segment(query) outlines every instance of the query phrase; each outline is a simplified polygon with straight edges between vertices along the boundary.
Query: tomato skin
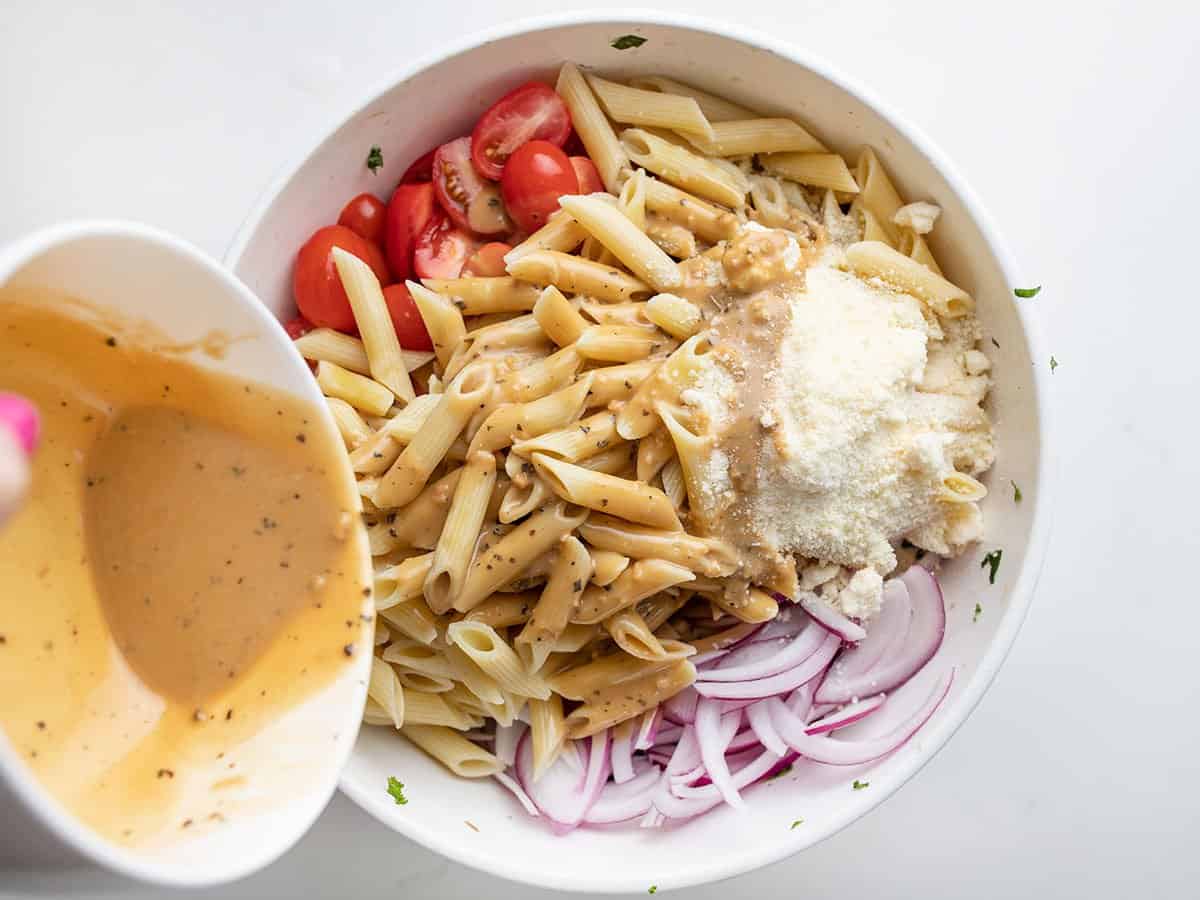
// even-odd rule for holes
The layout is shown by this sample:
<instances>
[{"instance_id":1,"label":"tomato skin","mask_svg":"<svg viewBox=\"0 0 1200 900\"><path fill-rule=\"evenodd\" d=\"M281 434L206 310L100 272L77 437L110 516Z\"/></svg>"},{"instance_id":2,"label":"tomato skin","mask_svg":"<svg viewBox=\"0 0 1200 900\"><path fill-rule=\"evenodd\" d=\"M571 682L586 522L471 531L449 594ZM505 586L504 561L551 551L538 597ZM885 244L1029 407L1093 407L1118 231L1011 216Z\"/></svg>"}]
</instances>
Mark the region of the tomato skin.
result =
<instances>
[{"instance_id":1,"label":"tomato skin","mask_svg":"<svg viewBox=\"0 0 1200 900\"><path fill-rule=\"evenodd\" d=\"M506 265L503 257L513 248L510 244L499 242L489 242L480 247L466 262L462 274L479 277L501 277L507 274Z\"/></svg>"},{"instance_id":2,"label":"tomato skin","mask_svg":"<svg viewBox=\"0 0 1200 900\"><path fill-rule=\"evenodd\" d=\"M384 237L386 212L386 205L371 193L363 193L350 200L342 210L336 223L345 226L367 240L382 245Z\"/></svg>"},{"instance_id":3,"label":"tomato skin","mask_svg":"<svg viewBox=\"0 0 1200 900\"><path fill-rule=\"evenodd\" d=\"M554 144L544 141L530 141L513 153L505 167L501 185L504 202L511 217L523 231L532 232L544 225L549 215L559 208L558 198L563 195L579 193L579 183L575 170L566 154Z\"/></svg>"},{"instance_id":4,"label":"tomato skin","mask_svg":"<svg viewBox=\"0 0 1200 900\"><path fill-rule=\"evenodd\" d=\"M293 341L312 330L314 326L302 316L297 316L282 325L289 336Z\"/></svg>"},{"instance_id":5,"label":"tomato skin","mask_svg":"<svg viewBox=\"0 0 1200 900\"><path fill-rule=\"evenodd\" d=\"M417 277L447 279L459 277L467 260L482 243L468 232L458 227L447 217L437 212L417 239L413 259L413 267Z\"/></svg>"},{"instance_id":6,"label":"tomato skin","mask_svg":"<svg viewBox=\"0 0 1200 900\"><path fill-rule=\"evenodd\" d=\"M327 327L347 333L355 333L356 325L350 305L332 257L332 247L337 246L367 263L383 286L390 281L387 264L379 247L342 225L331 225L318 229L299 250L293 274L293 295L301 316L317 327Z\"/></svg>"},{"instance_id":7,"label":"tomato skin","mask_svg":"<svg viewBox=\"0 0 1200 900\"><path fill-rule=\"evenodd\" d=\"M432 181L432 165L436 148L428 151L412 163L404 173L400 180L399 184L426 183Z\"/></svg>"},{"instance_id":8,"label":"tomato skin","mask_svg":"<svg viewBox=\"0 0 1200 900\"><path fill-rule=\"evenodd\" d=\"M570 156L569 160L576 174L578 182L578 189L580 194L587 194L605 191L605 187L597 168L593 162L585 156Z\"/></svg>"},{"instance_id":9,"label":"tomato skin","mask_svg":"<svg viewBox=\"0 0 1200 900\"><path fill-rule=\"evenodd\" d=\"M503 234L512 230L512 224L506 213L495 185L483 180L475 169L471 159L470 138L463 137L442 145L436 150L433 162L433 172L435 196L443 210L459 228L483 235Z\"/></svg>"},{"instance_id":10,"label":"tomato skin","mask_svg":"<svg viewBox=\"0 0 1200 900\"><path fill-rule=\"evenodd\" d=\"M402 183L393 194L386 211L384 235L384 241L388 262L396 279L400 281L411 277L413 273L413 252L417 238L433 217L435 210L433 185L426 183Z\"/></svg>"},{"instance_id":11,"label":"tomato skin","mask_svg":"<svg viewBox=\"0 0 1200 900\"><path fill-rule=\"evenodd\" d=\"M433 345L420 313L407 287L402 282L385 287L383 294L400 344L405 350L433 351Z\"/></svg>"},{"instance_id":12,"label":"tomato skin","mask_svg":"<svg viewBox=\"0 0 1200 900\"><path fill-rule=\"evenodd\" d=\"M518 148L532 140L547 141L559 147L563 146L571 132L571 119L564 102L549 85L535 81L519 86L492 105L479 119L471 137L471 156L475 167L480 174L492 180L500 180L507 161Z\"/></svg>"}]
</instances>

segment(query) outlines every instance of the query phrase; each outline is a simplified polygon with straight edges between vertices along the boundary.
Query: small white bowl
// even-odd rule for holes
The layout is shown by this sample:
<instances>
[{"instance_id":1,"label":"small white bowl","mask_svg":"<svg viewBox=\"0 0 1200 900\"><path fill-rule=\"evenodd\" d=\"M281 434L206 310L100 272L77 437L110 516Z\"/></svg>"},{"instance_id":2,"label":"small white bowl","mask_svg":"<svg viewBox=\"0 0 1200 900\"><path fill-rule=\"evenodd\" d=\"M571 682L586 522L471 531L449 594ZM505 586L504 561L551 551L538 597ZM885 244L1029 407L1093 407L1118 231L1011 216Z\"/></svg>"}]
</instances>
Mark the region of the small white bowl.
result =
<instances>
[{"instance_id":1,"label":"small white bowl","mask_svg":"<svg viewBox=\"0 0 1200 900\"><path fill-rule=\"evenodd\" d=\"M998 462L988 479L993 491L984 504L987 535L982 545L943 570L949 620L946 640L936 660L903 692L917 696L951 664L960 667L951 695L916 738L892 756L869 766L846 770L806 768L748 792L746 810L721 809L683 826L655 832L630 826L606 830L580 829L561 839L523 812L498 785L458 780L386 729L364 729L342 780L342 789L381 822L454 860L506 878L564 890L644 893L650 885L673 889L715 881L771 863L828 837L872 809L912 776L945 743L979 701L1011 646L1030 602L1047 538L1050 506L1045 396L1048 360L1026 308L1012 293L1024 283L978 200L929 140L813 54L740 28L671 13L585 13L522 21L467 38L403 68L304 154L251 213L225 258L232 269L281 317L291 315L290 276L296 250L316 227L333 222L345 200L364 190L385 195L411 161L434 145L468 132L479 114L506 90L532 77L551 77L565 59L618 76L660 72L765 111L795 116L839 151L852 154L865 143L874 146L905 198L934 200L944 210L931 243L950 277L977 297L997 382L988 404L996 424ZM995 587L980 569L981 554L999 546L1005 552ZM384 791L389 774L404 780L410 803L397 807ZM609 42L628 32L647 38L638 49L615 51ZM386 165L375 175L363 167L368 148L378 144ZM867 720L863 734L886 727L887 722ZM1015 504L1010 481L1020 485L1024 500ZM853 790L855 778L870 782L869 789ZM985 611L973 622L977 600ZM789 827L802 814L803 827Z\"/></svg>"},{"instance_id":2,"label":"small white bowl","mask_svg":"<svg viewBox=\"0 0 1200 900\"><path fill-rule=\"evenodd\" d=\"M213 885L249 874L276 860L304 834L328 802L358 732L371 656L360 652L325 688L266 724L256 735L235 749L245 789L224 795L232 803L223 826L180 831L146 849L115 844L81 823L41 786L0 729L0 865L10 882L21 877L14 867L35 867L60 873L63 867L93 865L158 884L193 887ZM233 342L222 360L200 357L195 362L311 400L319 416L312 424L334 440L341 440L310 372L282 328L244 286L219 265L184 242L149 227L131 223L102 221L73 223L48 229L0 250L0 304L13 290L26 302L70 295L135 322L147 322L180 342L195 340L216 327L249 339ZM55 882L29 870L23 888L53 890ZM328 476L353 483L349 464ZM224 773L225 762L212 764Z\"/></svg>"}]
</instances>

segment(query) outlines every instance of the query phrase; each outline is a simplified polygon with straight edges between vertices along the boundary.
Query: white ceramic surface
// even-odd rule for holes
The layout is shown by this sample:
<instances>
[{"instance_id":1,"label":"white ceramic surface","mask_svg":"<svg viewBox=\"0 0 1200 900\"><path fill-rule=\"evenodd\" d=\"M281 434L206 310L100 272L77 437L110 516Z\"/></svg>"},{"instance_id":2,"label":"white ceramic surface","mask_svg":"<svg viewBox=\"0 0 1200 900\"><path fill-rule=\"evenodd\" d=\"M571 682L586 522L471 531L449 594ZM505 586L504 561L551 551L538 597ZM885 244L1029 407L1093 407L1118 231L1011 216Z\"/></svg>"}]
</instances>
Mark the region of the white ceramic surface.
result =
<instances>
[{"instance_id":1,"label":"white ceramic surface","mask_svg":"<svg viewBox=\"0 0 1200 900\"><path fill-rule=\"evenodd\" d=\"M213 885L245 875L272 862L305 833L327 803L357 733L370 657L362 652L326 688L264 726L253 738L230 751L203 774L214 780L228 776L232 762L246 782L224 793L226 823L220 828L184 830L149 849L130 849L111 843L79 823L41 788L4 734L0 731L0 867L38 865L53 867L94 864L146 881L182 886ZM242 284L192 246L149 227L131 223L103 221L67 224L39 232L0 251L0 303L17 294L26 302L53 302L58 296L76 297L135 322L146 321L179 342L195 340L216 327L248 339L235 341L220 362L197 354L193 361L312 400L320 418L313 424L337 439L336 429L307 368L283 331ZM353 479L348 465L330 477Z\"/></svg>"},{"instance_id":2,"label":"white ceramic surface","mask_svg":"<svg viewBox=\"0 0 1200 900\"><path fill-rule=\"evenodd\" d=\"M834 833L882 801L932 757L976 705L1007 654L1030 602L1048 532L1050 499L1044 369L1033 362L1047 358L1026 311L1013 301L1012 287L1023 282L977 199L928 140L817 58L741 29L680 16L641 13L602 15L583 14L524 22L473 37L405 68L355 110L276 184L242 227L226 261L275 314L290 315L290 269L295 250L315 227L333 221L345 199L362 190L385 191L415 157L437 143L463 133L494 98L529 77L547 76L566 58L620 76L654 71L688 81L761 110L795 116L836 149L851 156L862 144L874 145L904 197L932 199L944 209L932 245L948 275L976 295L995 370L997 385L990 399L1003 473L983 507L988 526L983 547L1003 546L1004 562L985 617L975 623L972 613L980 584L977 554L952 564L942 573L950 617L945 645L925 673L896 697L899 709L949 665L959 669L949 700L915 740L885 761L851 770L799 767L790 775L749 791L745 812L724 809L682 827L655 832L628 828L579 831L557 839L540 822L528 819L497 785L456 780L392 734L376 729L364 730L341 782L344 791L390 827L454 859L503 877L561 889L643 892L658 881L681 887L725 878L787 856ZM425 802L399 807L385 793L386 777L395 773ZM386 166L376 177L362 163L372 143L384 146ZM637 50L614 51L608 42L630 31L648 38ZM1008 480L1021 483L1026 501L1013 504ZM802 805L805 827L787 828ZM871 782L868 790L852 790L853 779Z\"/></svg>"}]
</instances>

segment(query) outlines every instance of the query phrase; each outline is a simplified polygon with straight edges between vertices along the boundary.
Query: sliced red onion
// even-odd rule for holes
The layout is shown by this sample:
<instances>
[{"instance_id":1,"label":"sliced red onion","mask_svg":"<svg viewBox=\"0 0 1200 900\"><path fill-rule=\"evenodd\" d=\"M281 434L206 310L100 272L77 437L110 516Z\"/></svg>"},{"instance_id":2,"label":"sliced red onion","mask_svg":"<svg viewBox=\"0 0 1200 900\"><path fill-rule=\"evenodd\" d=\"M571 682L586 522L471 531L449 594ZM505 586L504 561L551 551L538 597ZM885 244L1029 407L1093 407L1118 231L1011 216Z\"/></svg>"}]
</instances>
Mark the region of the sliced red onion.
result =
<instances>
[{"instance_id":1,"label":"sliced red onion","mask_svg":"<svg viewBox=\"0 0 1200 900\"><path fill-rule=\"evenodd\" d=\"M515 722L507 726L497 725L495 732L495 739L493 753L509 767L513 766L515 762L517 749L520 739L527 727L524 723Z\"/></svg>"},{"instance_id":2,"label":"sliced red onion","mask_svg":"<svg viewBox=\"0 0 1200 900\"><path fill-rule=\"evenodd\" d=\"M751 643L757 643L778 638L789 638L794 636L804 629L811 619L801 608L792 605L780 609L776 617L763 625L761 629L745 639L743 645ZM783 595L775 595L777 599Z\"/></svg>"},{"instance_id":3,"label":"sliced red onion","mask_svg":"<svg viewBox=\"0 0 1200 900\"><path fill-rule=\"evenodd\" d=\"M647 752L647 758L653 763L665 768L669 763L674 749L674 745L669 747L657 747Z\"/></svg>"},{"instance_id":4,"label":"sliced red onion","mask_svg":"<svg viewBox=\"0 0 1200 900\"><path fill-rule=\"evenodd\" d=\"M670 758L665 771L669 775L682 773L689 770L701 763L701 754L696 738L694 726L689 725L684 728L683 733Z\"/></svg>"},{"instance_id":5,"label":"sliced red onion","mask_svg":"<svg viewBox=\"0 0 1200 900\"><path fill-rule=\"evenodd\" d=\"M784 703L776 698L767 701L775 727L785 742L802 756L815 762L842 766L862 764L879 758L892 752L908 741L933 714L949 691L956 671L952 668L934 687L927 700L908 718L895 729L882 737L864 740L840 740L826 736L807 734L805 723L790 712Z\"/></svg>"},{"instance_id":6,"label":"sliced red onion","mask_svg":"<svg viewBox=\"0 0 1200 900\"><path fill-rule=\"evenodd\" d=\"M789 640L789 636L778 636L775 638L763 641L746 642L731 651L717 664L707 667L700 672L698 677L706 677L710 673L718 671L728 667L740 667L773 657L785 648Z\"/></svg>"},{"instance_id":7,"label":"sliced red onion","mask_svg":"<svg viewBox=\"0 0 1200 900\"><path fill-rule=\"evenodd\" d=\"M933 575L920 566L911 566L901 577L912 603L913 613L908 632L902 644L890 647L886 655L873 666L855 676L845 677L834 666L814 696L817 703L845 703L858 698L891 691L908 680L933 657L941 645L945 631L945 608L939 585Z\"/></svg>"},{"instance_id":8,"label":"sliced red onion","mask_svg":"<svg viewBox=\"0 0 1200 900\"><path fill-rule=\"evenodd\" d=\"M705 766L702 762L687 771L676 774L669 775L668 779L672 786L693 784L702 779L707 783L706 772Z\"/></svg>"},{"instance_id":9,"label":"sliced red onion","mask_svg":"<svg viewBox=\"0 0 1200 900\"><path fill-rule=\"evenodd\" d=\"M646 751L657 743L657 736L663 720L661 710L656 708L643 713L641 724L633 744L634 750Z\"/></svg>"},{"instance_id":10,"label":"sliced red onion","mask_svg":"<svg viewBox=\"0 0 1200 900\"><path fill-rule=\"evenodd\" d=\"M515 796L530 816L538 817L540 814L536 806L526 792L514 778L505 772L499 772L492 776Z\"/></svg>"},{"instance_id":11,"label":"sliced red onion","mask_svg":"<svg viewBox=\"0 0 1200 900\"><path fill-rule=\"evenodd\" d=\"M805 729L808 734L821 734L842 728L859 721L880 708L885 700L885 695L881 694L849 704L830 714L810 722Z\"/></svg>"},{"instance_id":12,"label":"sliced red onion","mask_svg":"<svg viewBox=\"0 0 1200 900\"><path fill-rule=\"evenodd\" d=\"M651 805L639 825L642 828L657 828L661 826L665 820L665 816Z\"/></svg>"},{"instance_id":13,"label":"sliced red onion","mask_svg":"<svg viewBox=\"0 0 1200 900\"><path fill-rule=\"evenodd\" d=\"M716 649L691 657L691 661L693 665L699 668L715 662L728 654L731 651L727 649Z\"/></svg>"},{"instance_id":14,"label":"sliced red onion","mask_svg":"<svg viewBox=\"0 0 1200 900\"><path fill-rule=\"evenodd\" d=\"M819 685L819 679L814 679L792 692L786 702L788 709L799 718L807 721L811 714L813 696Z\"/></svg>"},{"instance_id":15,"label":"sliced red onion","mask_svg":"<svg viewBox=\"0 0 1200 900\"><path fill-rule=\"evenodd\" d=\"M846 641L851 642L862 641L866 636L866 630L812 592L804 592L797 598L800 605L810 616L827 629L833 632ZM788 599L779 594L774 594L777 600Z\"/></svg>"},{"instance_id":16,"label":"sliced red onion","mask_svg":"<svg viewBox=\"0 0 1200 900\"><path fill-rule=\"evenodd\" d=\"M679 740L686 726L671 724L665 724L658 728L654 736L654 743L651 749L663 747L667 745L672 745L666 749L668 754Z\"/></svg>"},{"instance_id":17,"label":"sliced red onion","mask_svg":"<svg viewBox=\"0 0 1200 900\"><path fill-rule=\"evenodd\" d=\"M854 646L845 648L835 660L827 677L836 675L838 679L852 679L871 669L891 651L902 644L908 632L912 615L912 605L906 585L896 577L884 583L883 597L879 614L872 622L866 638Z\"/></svg>"},{"instance_id":18,"label":"sliced red onion","mask_svg":"<svg viewBox=\"0 0 1200 900\"><path fill-rule=\"evenodd\" d=\"M661 705L663 715L668 721L681 725L687 725L692 723L695 717L696 705L700 697L692 687L689 687L670 698Z\"/></svg>"},{"instance_id":19,"label":"sliced red onion","mask_svg":"<svg viewBox=\"0 0 1200 900\"><path fill-rule=\"evenodd\" d=\"M635 776L633 765L633 732L631 727L618 727L612 729L611 748L611 765L613 780L618 784L622 784L632 780Z\"/></svg>"},{"instance_id":20,"label":"sliced red onion","mask_svg":"<svg viewBox=\"0 0 1200 900\"><path fill-rule=\"evenodd\" d=\"M584 755L579 742L569 742L553 765L548 767L536 783L533 779L533 754L532 741L528 733L522 736L518 747L515 770L519 783L537 808L549 819L556 833L565 833L576 827L583 819L598 796L609 774L609 736L607 729L591 738L585 769L582 760Z\"/></svg>"},{"instance_id":21,"label":"sliced red onion","mask_svg":"<svg viewBox=\"0 0 1200 900\"><path fill-rule=\"evenodd\" d=\"M734 663L732 658L744 652L773 647L772 643L754 643L744 650L734 651L722 664L699 673L698 680L706 682L741 682L769 677L796 667L818 650L829 634L824 628L812 627L805 629L793 638L783 640L776 651L765 655L757 660Z\"/></svg>"},{"instance_id":22,"label":"sliced red onion","mask_svg":"<svg viewBox=\"0 0 1200 900\"><path fill-rule=\"evenodd\" d=\"M721 699L759 699L789 692L821 674L841 646L841 640L834 632L828 632L817 650L794 668L766 678L740 682L697 682L693 687L701 696Z\"/></svg>"},{"instance_id":23,"label":"sliced red onion","mask_svg":"<svg viewBox=\"0 0 1200 900\"><path fill-rule=\"evenodd\" d=\"M788 747L775 729L766 701L758 701L746 709L746 716L750 727L765 749L781 756L787 753Z\"/></svg>"},{"instance_id":24,"label":"sliced red onion","mask_svg":"<svg viewBox=\"0 0 1200 900\"><path fill-rule=\"evenodd\" d=\"M722 799L721 794L714 785L710 784L695 789L681 788L690 792L691 796L684 798L674 796L670 784L664 779L656 789L653 800L654 807L665 816L675 819L686 819L701 814L718 805ZM749 764L735 772L732 779L734 787L740 790L758 781L778 763L781 757L768 751L764 751Z\"/></svg>"},{"instance_id":25,"label":"sliced red onion","mask_svg":"<svg viewBox=\"0 0 1200 900\"><path fill-rule=\"evenodd\" d=\"M744 803L732 782L732 776L725 758L725 754L731 740L737 732L741 717L741 711L722 716L722 704L718 701L706 698L699 701L696 712L695 729L703 763L711 780L727 803L740 808Z\"/></svg>"},{"instance_id":26,"label":"sliced red onion","mask_svg":"<svg viewBox=\"0 0 1200 900\"><path fill-rule=\"evenodd\" d=\"M632 779L621 784L611 783L605 785L599 796L585 817L584 821L591 824L608 824L626 821L644 815L651 807L651 801L663 771L656 766L641 763L638 771Z\"/></svg>"}]
</instances>

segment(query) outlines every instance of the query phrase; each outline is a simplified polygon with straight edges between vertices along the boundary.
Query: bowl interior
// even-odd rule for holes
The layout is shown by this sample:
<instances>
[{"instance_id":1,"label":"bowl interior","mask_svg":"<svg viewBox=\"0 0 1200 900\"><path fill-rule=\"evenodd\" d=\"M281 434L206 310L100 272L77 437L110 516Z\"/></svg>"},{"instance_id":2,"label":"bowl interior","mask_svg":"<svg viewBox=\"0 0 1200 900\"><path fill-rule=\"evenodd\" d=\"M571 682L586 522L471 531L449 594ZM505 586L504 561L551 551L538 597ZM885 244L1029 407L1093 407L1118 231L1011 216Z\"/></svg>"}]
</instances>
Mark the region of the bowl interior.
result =
<instances>
[{"instance_id":1,"label":"bowl interior","mask_svg":"<svg viewBox=\"0 0 1200 900\"><path fill-rule=\"evenodd\" d=\"M965 189L916 140L819 63L801 61L800 50L769 49L766 38L729 36L737 30L688 22L594 21L545 22L492 35L413 69L350 116L275 188L246 224L226 260L277 316L289 315L291 266L296 250L314 228L333 221L346 199L365 189L384 196L411 161L437 143L467 133L480 112L505 91L532 77L550 77L565 59L618 76L657 73L688 82L769 114L791 115L852 160L866 143L875 148L905 199L930 199L944 210L931 245L947 275L975 295L997 381L988 405L996 423L998 463L987 479L986 540L943 572L949 619L946 640L936 660L896 696L894 718L922 700L934 679L952 665L959 670L950 697L916 739L886 760L850 770L799 764L791 773L747 792L747 810L721 809L685 826L659 831L629 827L579 830L561 839L526 814L497 784L467 782L450 775L388 730L364 728L342 780L343 789L383 823L452 858L506 877L563 889L642 892L650 885L677 887L726 877L786 856L835 832L883 800L940 747L979 699L1010 645L1028 602L1040 555L1044 488L1041 408L1029 328L1012 299L1013 276ZM980 556L994 547L1003 547L1003 564L993 587L980 567ZM389 774L406 782L410 803L397 807L384 791ZM361 163L373 143L383 147L385 167L375 176ZM609 42L631 31L647 39L638 49L615 51ZM862 735L887 730L890 721L877 718L861 725ZM1024 501L1015 504L1011 482L1020 485ZM805 827L790 829L802 805ZM854 779L871 782L868 790L853 790Z\"/></svg>"},{"instance_id":2,"label":"bowl interior","mask_svg":"<svg viewBox=\"0 0 1200 900\"><path fill-rule=\"evenodd\" d=\"M323 808L336 786L340 766L352 746L364 697L369 658L363 653L331 681L217 759L180 771L178 809L213 808L220 801L222 823L203 827L168 828L142 846L126 847L111 843L79 823L54 799L41 789L5 735L0 732L0 799L12 820L0 836L0 855L27 864L21 843L27 831L14 826L21 815L18 798L67 849L135 877L175 884L202 885L232 879L267 864L297 840ZM217 327L239 337L218 362L197 353L194 360L310 400L329 439L339 439L309 372L285 334L235 278L191 248L141 225L85 222L38 234L0 255L0 303L19 298L23 302L57 303L74 297L131 322L145 322L175 341L194 341ZM325 641L319 646L286 648L290 654L324 651ZM329 476L353 479L348 463L343 471Z\"/></svg>"}]
</instances>

